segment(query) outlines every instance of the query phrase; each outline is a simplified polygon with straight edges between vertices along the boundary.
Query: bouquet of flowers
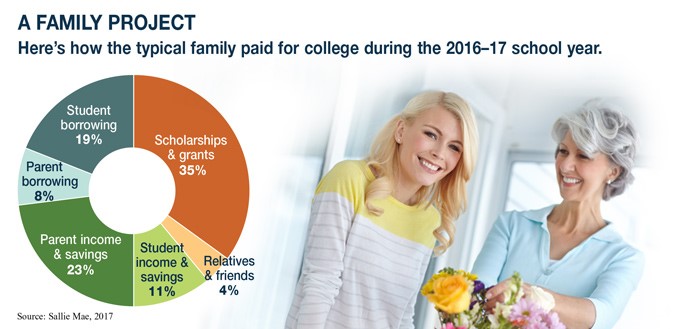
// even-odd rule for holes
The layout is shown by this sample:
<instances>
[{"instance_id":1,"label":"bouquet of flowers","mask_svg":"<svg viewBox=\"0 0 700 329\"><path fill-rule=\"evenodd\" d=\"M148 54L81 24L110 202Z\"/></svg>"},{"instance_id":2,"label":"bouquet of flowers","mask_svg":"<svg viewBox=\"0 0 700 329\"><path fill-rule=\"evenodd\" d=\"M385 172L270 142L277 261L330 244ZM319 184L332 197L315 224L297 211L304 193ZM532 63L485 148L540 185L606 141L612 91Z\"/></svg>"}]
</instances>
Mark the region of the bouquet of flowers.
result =
<instances>
[{"instance_id":1,"label":"bouquet of flowers","mask_svg":"<svg viewBox=\"0 0 700 329\"><path fill-rule=\"evenodd\" d=\"M504 294L504 302L498 303L489 313L484 307L486 303L486 290L483 283L479 281L477 275L461 270L455 270L451 268L445 268L434 274L428 282L422 287L421 292L435 307L438 312L442 329L566 329L560 321L556 312L551 311L554 305L553 297L540 288L532 286L526 297L522 287L522 279L517 271L509 280L509 288Z\"/></svg>"}]
</instances>

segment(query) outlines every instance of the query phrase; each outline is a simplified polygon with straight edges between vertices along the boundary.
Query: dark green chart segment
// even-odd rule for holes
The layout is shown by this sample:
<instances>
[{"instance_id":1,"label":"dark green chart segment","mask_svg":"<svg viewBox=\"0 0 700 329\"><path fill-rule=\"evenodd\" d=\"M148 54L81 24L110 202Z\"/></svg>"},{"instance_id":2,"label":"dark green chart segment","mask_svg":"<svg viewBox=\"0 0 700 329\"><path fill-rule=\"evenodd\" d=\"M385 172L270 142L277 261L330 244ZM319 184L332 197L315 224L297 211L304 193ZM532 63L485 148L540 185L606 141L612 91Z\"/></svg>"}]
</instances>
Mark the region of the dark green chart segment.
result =
<instances>
[{"instance_id":1,"label":"dark green chart segment","mask_svg":"<svg viewBox=\"0 0 700 329\"><path fill-rule=\"evenodd\" d=\"M104 225L93 212L88 197L69 200L19 206L25 230L33 247L46 266L62 281L77 291L98 300L112 304L130 306L134 305L133 296L133 235L119 233Z\"/></svg>"}]
</instances>

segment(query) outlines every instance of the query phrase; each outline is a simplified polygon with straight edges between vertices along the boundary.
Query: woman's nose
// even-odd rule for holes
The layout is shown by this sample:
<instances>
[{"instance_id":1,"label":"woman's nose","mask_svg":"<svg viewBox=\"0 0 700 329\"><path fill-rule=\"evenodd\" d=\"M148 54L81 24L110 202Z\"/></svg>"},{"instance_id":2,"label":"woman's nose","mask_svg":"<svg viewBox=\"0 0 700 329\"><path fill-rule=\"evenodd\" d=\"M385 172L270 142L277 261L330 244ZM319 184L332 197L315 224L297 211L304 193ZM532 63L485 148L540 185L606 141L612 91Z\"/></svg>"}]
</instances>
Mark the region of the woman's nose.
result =
<instances>
[{"instance_id":1,"label":"woman's nose","mask_svg":"<svg viewBox=\"0 0 700 329\"><path fill-rule=\"evenodd\" d=\"M569 172L573 171L575 167L575 163L572 158L571 156L565 156L559 163L559 168L561 172Z\"/></svg>"},{"instance_id":2,"label":"woman's nose","mask_svg":"<svg viewBox=\"0 0 700 329\"><path fill-rule=\"evenodd\" d=\"M443 160L444 158L444 154L446 147L446 145L443 145L439 143L437 143L432 149L432 156L438 159Z\"/></svg>"}]
</instances>

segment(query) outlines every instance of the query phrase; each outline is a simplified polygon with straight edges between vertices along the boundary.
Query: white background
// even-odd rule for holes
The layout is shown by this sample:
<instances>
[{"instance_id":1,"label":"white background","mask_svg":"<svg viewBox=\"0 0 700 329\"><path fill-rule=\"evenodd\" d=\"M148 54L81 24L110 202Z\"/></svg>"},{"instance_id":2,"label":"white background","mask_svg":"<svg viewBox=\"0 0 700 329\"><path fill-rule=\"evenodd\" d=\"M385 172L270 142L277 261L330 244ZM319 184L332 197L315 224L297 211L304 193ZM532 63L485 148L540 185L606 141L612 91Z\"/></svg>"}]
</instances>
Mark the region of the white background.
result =
<instances>
[{"instance_id":1,"label":"white background","mask_svg":"<svg viewBox=\"0 0 700 329\"><path fill-rule=\"evenodd\" d=\"M206 283L190 293L169 302L147 307L119 307L95 301L72 290L49 272L36 255L24 233L17 205L17 173L27 142L42 118L62 99L82 86L108 77L135 74L162 77L194 90L222 113L238 137L247 160L252 187L248 221L234 255L255 258L259 268L278 259L267 258L271 249L284 247L266 239L275 228L275 217L266 216L269 191L276 188L279 158L304 151L296 148L318 134L314 121L328 116L323 100L335 98L336 86L351 71L376 72L387 85L403 77L395 73L428 70L445 75L445 80L459 81L461 75L473 74L481 78L486 93L505 89L488 86L510 83L522 86L523 93L539 90L541 95L556 94L557 87L575 77L588 85L613 85L635 96L647 119L645 126L651 130L645 151L656 163L660 192L648 202L658 223L654 230L660 243L655 250L664 260L654 264L661 276L651 278L664 288L650 303L649 323L672 327L692 323L698 289L691 266L695 257L699 215L696 211L699 185L697 140L698 40L696 11L679 2L645 5L630 1L615 2L597 1L569 4L552 1L502 2L369 2L359 1L333 4L319 1L290 2L266 1L241 5L223 1L5 1L2 10L2 89L4 114L0 131L3 148L0 164L0 216L3 220L0 239L2 253L0 326L4 328L51 326L60 327L153 325L198 328L266 327L264 307L277 298L275 287L264 286L266 273L256 273L256 281L239 285L240 295L235 298L220 296L217 283ZM123 43L195 40L201 43L279 41L304 44L326 41L363 44L370 41L414 43L413 57L359 55L346 60L336 56L302 56L262 55L250 58L188 55L141 58L137 54L88 56L18 55L19 40L41 43L61 42L104 43L114 40ZM99 31L17 31L20 16L27 13L31 22L37 14L160 14L196 13L193 31L108 31L104 24ZM527 42L601 43L603 55L572 58L564 56L480 56L476 57L418 56L415 44L423 40L444 45L447 40ZM16 321L16 313L115 312L114 320L102 323L68 323ZM511 99L534 99L533 95ZM271 311L286 314L286 308Z\"/></svg>"}]
</instances>

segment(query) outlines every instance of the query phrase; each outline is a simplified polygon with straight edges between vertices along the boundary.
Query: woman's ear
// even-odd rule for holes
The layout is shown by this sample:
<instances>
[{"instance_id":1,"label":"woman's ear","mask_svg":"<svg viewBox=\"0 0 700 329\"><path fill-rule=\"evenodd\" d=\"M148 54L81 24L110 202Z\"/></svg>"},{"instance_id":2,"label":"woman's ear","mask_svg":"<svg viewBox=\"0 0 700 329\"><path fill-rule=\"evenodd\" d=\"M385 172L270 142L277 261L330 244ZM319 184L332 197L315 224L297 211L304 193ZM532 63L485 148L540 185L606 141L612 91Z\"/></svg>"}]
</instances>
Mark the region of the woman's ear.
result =
<instances>
[{"instance_id":1,"label":"woman's ear","mask_svg":"<svg viewBox=\"0 0 700 329\"><path fill-rule=\"evenodd\" d=\"M397 127L394 135L396 143L401 144L402 144L403 140L403 136L405 129L405 121L403 120L399 120L397 123Z\"/></svg>"},{"instance_id":2,"label":"woman's ear","mask_svg":"<svg viewBox=\"0 0 700 329\"><path fill-rule=\"evenodd\" d=\"M614 165L611 169L609 174L608 177L608 181L614 181L618 178L621 173L621 169L620 166Z\"/></svg>"}]
</instances>

